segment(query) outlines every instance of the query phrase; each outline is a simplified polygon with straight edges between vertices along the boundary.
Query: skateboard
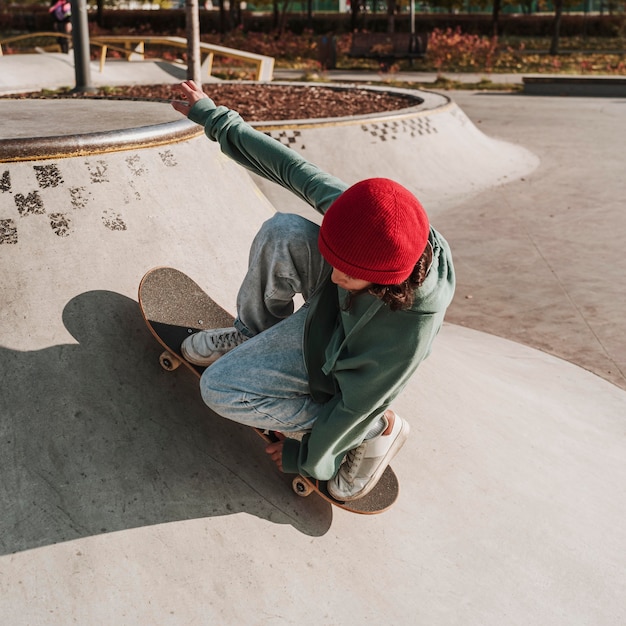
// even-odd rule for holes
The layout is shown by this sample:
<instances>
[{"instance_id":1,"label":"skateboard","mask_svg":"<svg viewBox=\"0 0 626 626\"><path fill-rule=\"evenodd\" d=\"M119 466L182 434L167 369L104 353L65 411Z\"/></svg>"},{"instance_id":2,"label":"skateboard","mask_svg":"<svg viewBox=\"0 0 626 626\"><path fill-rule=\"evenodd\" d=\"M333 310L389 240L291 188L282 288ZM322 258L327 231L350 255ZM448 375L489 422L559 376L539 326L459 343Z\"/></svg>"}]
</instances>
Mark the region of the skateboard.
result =
<instances>
[{"instance_id":1,"label":"skateboard","mask_svg":"<svg viewBox=\"0 0 626 626\"><path fill-rule=\"evenodd\" d=\"M149 330L164 349L159 359L161 367L168 371L175 371L181 364L200 378L205 368L187 362L181 355L180 347L184 339L191 334L202 330L233 326L234 318L211 298L189 277L176 269L165 267L158 267L147 272L141 280L138 293L140 310ZM399 483L393 470L388 466L374 489L367 495L354 501L344 502L334 499L327 491L326 482L298 475L292 480L292 489L300 496L307 496L314 492L331 504L347 511L362 514L375 514L384 512L395 503L399 492ZM252 428L268 444L279 440L276 434Z\"/></svg>"}]
</instances>

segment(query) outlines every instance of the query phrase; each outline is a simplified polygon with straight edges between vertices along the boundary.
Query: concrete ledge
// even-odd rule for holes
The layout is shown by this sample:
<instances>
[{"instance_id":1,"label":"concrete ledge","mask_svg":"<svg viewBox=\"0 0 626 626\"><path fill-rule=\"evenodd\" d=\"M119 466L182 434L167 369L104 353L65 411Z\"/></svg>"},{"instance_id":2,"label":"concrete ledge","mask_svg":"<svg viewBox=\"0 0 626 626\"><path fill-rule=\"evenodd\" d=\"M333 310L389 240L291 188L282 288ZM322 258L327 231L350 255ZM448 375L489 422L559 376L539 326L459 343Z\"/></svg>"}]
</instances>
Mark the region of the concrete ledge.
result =
<instances>
[{"instance_id":1,"label":"concrete ledge","mask_svg":"<svg viewBox=\"0 0 626 626\"><path fill-rule=\"evenodd\" d=\"M74 157L160 146L188 140L203 133L184 119L177 122L172 122L126 130L110 131L80 135L58 136L39 138L23 138L8 140L0 140L0 162L11 162Z\"/></svg>"},{"instance_id":2,"label":"concrete ledge","mask_svg":"<svg viewBox=\"0 0 626 626\"><path fill-rule=\"evenodd\" d=\"M98 99L92 100L61 99L2 100L0 105L0 163L83 156L151 147L185 141L202 134L202 127L182 118L165 103Z\"/></svg>"},{"instance_id":3,"label":"concrete ledge","mask_svg":"<svg viewBox=\"0 0 626 626\"><path fill-rule=\"evenodd\" d=\"M523 93L531 95L566 96L599 97L626 97L626 77L599 77L533 76L523 76Z\"/></svg>"}]
</instances>

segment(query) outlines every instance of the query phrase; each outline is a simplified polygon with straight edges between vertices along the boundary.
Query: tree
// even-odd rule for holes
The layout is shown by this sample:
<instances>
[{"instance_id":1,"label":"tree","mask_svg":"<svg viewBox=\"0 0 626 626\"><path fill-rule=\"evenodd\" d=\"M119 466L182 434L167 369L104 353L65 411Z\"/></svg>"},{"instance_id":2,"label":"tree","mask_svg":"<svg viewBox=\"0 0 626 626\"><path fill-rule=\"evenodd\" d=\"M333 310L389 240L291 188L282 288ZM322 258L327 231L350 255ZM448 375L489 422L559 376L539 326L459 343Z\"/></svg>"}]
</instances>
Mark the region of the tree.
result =
<instances>
[{"instance_id":1,"label":"tree","mask_svg":"<svg viewBox=\"0 0 626 626\"><path fill-rule=\"evenodd\" d=\"M559 44L560 30L562 18L563 8L563 0L554 0L554 5L555 15L553 23L552 37L549 52L552 55L557 55L559 51Z\"/></svg>"},{"instance_id":2,"label":"tree","mask_svg":"<svg viewBox=\"0 0 626 626\"><path fill-rule=\"evenodd\" d=\"M242 22L241 3L239 0L231 0L229 5L230 21L231 25L240 26Z\"/></svg>"},{"instance_id":3,"label":"tree","mask_svg":"<svg viewBox=\"0 0 626 626\"><path fill-rule=\"evenodd\" d=\"M97 0L97 2L96 7L97 5L96 21L97 25L102 28L104 25L103 13L104 5L104 0Z\"/></svg>"},{"instance_id":4,"label":"tree","mask_svg":"<svg viewBox=\"0 0 626 626\"><path fill-rule=\"evenodd\" d=\"M395 29L396 0L387 0L387 33L394 33Z\"/></svg>"},{"instance_id":5,"label":"tree","mask_svg":"<svg viewBox=\"0 0 626 626\"><path fill-rule=\"evenodd\" d=\"M569 7L576 6L578 0L553 0L555 13L553 23L551 43L550 45L549 54L556 55L559 53L559 44L561 23L562 21L563 10L566 6Z\"/></svg>"},{"instance_id":6,"label":"tree","mask_svg":"<svg viewBox=\"0 0 626 626\"><path fill-rule=\"evenodd\" d=\"M358 18L360 10L360 0L351 0L350 5L350 25L351 31L356 31L358 24Z\"/></svg>"},{"instance_id":7,"label":"tree","mask_svg":"<svg viewBox=\"0 0 626 626\"><path fill-rule=\"evenodd\" d=\"M219 16L219 22L220 34L223 34L228 31L232 30L232 23L230 19L230 11L226 12L225 0L218 0Z\"/></svg>"},{"instance_id":8,"label":"tree","mask_svg":"<svg viewBox=\"0 0 626 626\"><path fill-rule=\"evenodd\" d=\"M501 0L493 0L492 19L492 33L495 38L499 35L499 18L501 6Z\"/></svg>"},{"instance_id":9,"label":"tree","mask_svg":"<svg viewBox=\"0 0 626 626\"><path fill-rule=\"evenodd\" d=\"M282 0L282 6L280 11L279 18L278 27L276 37L279 38L284 34L286 27L287 16L288 10L291 4L291 0Z\"/></svg>"}]
</instances>

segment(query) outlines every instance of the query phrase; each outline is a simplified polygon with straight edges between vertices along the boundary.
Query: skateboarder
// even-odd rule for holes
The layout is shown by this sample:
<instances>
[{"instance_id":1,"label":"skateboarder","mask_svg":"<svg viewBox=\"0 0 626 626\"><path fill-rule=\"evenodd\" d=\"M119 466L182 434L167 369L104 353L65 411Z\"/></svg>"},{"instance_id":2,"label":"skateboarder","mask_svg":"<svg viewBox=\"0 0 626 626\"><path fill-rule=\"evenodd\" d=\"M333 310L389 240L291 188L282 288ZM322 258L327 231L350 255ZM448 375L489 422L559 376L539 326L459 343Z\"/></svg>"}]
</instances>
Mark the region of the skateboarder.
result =
<instances>
[{"instance_id":1,"label":"skateboarder","mask_svg":"<svg viewBox=\"0 0 626 626\"><path fill-rule=\"evenodd\" d=\"M321 227L297 215L278 213L263 224L251 247L248 271L238 293L236 327L198 332L182 344L183 357L199 365L211 365L201 377L201 395L209 407L222 416L247 425L284 433L304 432L302 439L286 438L266 449L281 470L327 480L329 493L338 500L352 500L368 494L409 435L409 424L389 407L430 350L454 291L454 271L448 244L430 224L421 203L407 189L390 179L370 178L350 186L312 164L291 149L245 123L237 112L216 104L191 80L179 85L183 99L171 102L175 109L203 127L208 138L219 143L222 151L241 165L290 190L324 215ZM306 304L294 313L294 293L302 295Z\"/></svg>"}]
</instances>

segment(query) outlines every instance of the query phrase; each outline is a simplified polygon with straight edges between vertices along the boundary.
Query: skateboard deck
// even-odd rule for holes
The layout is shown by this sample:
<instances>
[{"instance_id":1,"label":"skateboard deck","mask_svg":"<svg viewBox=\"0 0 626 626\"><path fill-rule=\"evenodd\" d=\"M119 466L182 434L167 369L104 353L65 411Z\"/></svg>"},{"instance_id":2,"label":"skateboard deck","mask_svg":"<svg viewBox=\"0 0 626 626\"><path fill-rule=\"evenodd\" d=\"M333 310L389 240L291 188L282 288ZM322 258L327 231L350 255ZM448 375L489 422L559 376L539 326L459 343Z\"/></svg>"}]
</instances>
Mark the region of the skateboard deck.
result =
<instances>
[{"instance_id":1,"label":"skateboard deck","mask_svg":"<svg viewBox=\"0 0 626 626\"><path fill-rule=\"evenodd\" d=\"M169 371L175 370L181 365L190 370L199 378L205 368L190 364L182 356L179 348L186 337L201 330L233 326L234 318L201 289L191 278L176 269L165 267L158 267L147 272L140 282L138 297L141 313L150 331L165 350L160 357L160 366ZM389 509L396 501L399 491L399 483L393 470L388 466L380 480L370 493L354 501L344 502L336 500L327 492L326 482L297 475L292 482L293 491L301 496L307 496L314 492L333 505L351 512L363 514L377 514ZM267 444L279 440L274 433L252 428Z\"/></svg>"}]
</instances>

